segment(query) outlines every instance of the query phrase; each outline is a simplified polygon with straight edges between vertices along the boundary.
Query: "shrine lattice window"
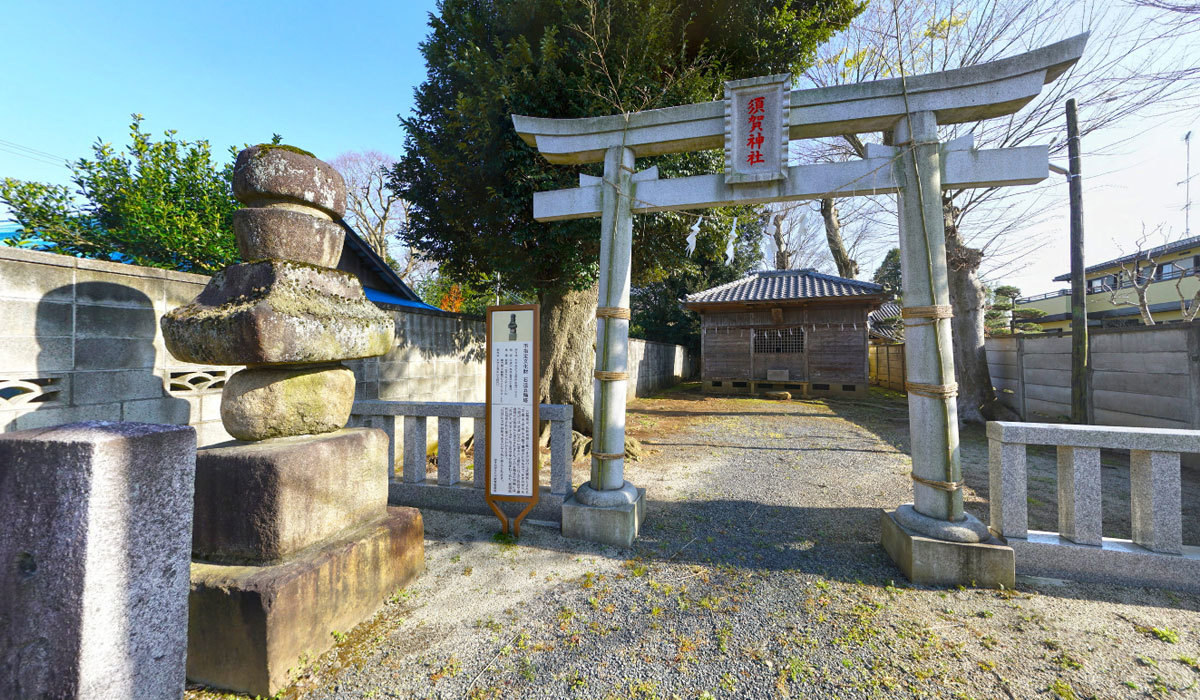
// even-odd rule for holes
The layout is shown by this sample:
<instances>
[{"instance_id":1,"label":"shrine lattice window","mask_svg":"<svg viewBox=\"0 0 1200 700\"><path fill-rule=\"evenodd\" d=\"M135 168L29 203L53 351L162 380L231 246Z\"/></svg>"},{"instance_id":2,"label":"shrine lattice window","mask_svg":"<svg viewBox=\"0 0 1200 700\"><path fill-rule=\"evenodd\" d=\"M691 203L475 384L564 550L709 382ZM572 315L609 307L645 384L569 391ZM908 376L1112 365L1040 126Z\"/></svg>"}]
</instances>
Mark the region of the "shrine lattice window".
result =
<instances>
[{"instance_id":1,"label":"shrine lattice window","mask_svg":"<svg viewBox=\"0 0 1200 700\"><path fill-rule=\"evenodd\" d=\"M765 329L754 329L753 350L755 354L795 354L804 352L804 331L798 327L793 328Z\"/></svg>"}]
</instances>

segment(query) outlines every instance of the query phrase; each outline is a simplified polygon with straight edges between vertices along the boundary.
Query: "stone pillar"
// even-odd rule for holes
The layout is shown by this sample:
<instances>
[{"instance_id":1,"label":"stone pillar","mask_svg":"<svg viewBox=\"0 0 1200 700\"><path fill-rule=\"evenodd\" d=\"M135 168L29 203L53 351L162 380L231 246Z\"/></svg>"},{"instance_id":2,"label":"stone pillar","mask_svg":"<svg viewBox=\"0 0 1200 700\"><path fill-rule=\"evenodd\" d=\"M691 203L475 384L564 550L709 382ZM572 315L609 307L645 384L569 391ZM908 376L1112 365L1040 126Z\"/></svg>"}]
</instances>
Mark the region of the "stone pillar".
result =
<instances>
[{"instance_id":1,"label":"stone pillar","mask_svg":"<svg viewBox=\"0 0 1200 700\"><path fill-rule=\"evenodd\" d=\"M210 447L197 453L187 673L196 682L269 697L291 682L303 656L319 654L333 645L333 631L345 631L375 612L385 599L414 577L423 567L423 526L414 509L388 508L389 440L384 430L345 427L354 401L355 377L341 362L376 357L392 349L395 331L392 317L368 301L356 276L336 269L344 238L345 184L336 170L307 153L286 145L260 145L241 151L234 166L233 193L246 207L236 212L232 223L244 264L229 266L214 277L196 300L165 315L161 325L168 350L178 359L194 363L247 365L225 384L220 412L225 429L240 441ZM408 452L418 445L405 422L405 478L411 478ZM423 448L419 476L424 477Z\"/></svg>"},{"instance_id":2,"label":"stone pillar","mask_svg":"<svg viewBox=\"0 0 1200 700\"><path fill-rule=\"evenodd\" d=\"M632 545L644 516L644 489L638 489L624 479L625 423L625 403L628 381L628 318L617 310L628 312L631 280L632 204L634 193L634 154L631 148L611 147L606 152L602 191L601 241L594 398L592 462L589 482L581 485L563 507L563 536L626 546Z\"/></svg>"},{"instance_id":3,"label":"stone pillar","mask_svg":"<svg viewBox=\"0 0 1200 700\"><path fill-rule=\"evenodd\" d=\"M986 524L963 511L958 427L941 186L941 162L936 117L932 112L915 112L901 118L894 127L895 159L893 169L898 186L898 208L905 319L905 371L908 396L914 501L882 516L883 545L911 581L926 583L976 583L983 586L1012 585L1015 576L1013 551L1005 546L978 544L992 539Z\"/></svg>"},{"instance_id":4,"label":"stone pillar","mask_svg":"<svg viewBox=\"0 0 1200 700\"><path fill-rule=\"evenodd\" d=\"M187 602L192 520L192 491L196 454L196 435L193 427L127 423L87 422L0 435L0 513L5 514L0 541L0 698L179 698L183 695L188 616Z\"/></svg>"},{"instance_id":5,"label":"stone pillar","mask_svg":"<svg viewBox=\"0 0 1200 700\"><path fill-rule=\"evenodd\" d=\"M1073 447L1059 445L1057 449L1057 493L1059 516L1059 531L1062 536L1078 544L1099 546L1102 542L1101 484L1100 448Z\"/></svg>"},{"instance_id":6,"label":"stone pillar","mask_svg":"<svg viewBox=\"0 0 1200 700\"><path fill-rule=\"evenodd\" d=\"M1132 541L1154 552L1172 554L1182 554L1181 485L1181 459L1179 453L1141 450L1130 450L1131 513Z\"/></svg>"}]
</instances>

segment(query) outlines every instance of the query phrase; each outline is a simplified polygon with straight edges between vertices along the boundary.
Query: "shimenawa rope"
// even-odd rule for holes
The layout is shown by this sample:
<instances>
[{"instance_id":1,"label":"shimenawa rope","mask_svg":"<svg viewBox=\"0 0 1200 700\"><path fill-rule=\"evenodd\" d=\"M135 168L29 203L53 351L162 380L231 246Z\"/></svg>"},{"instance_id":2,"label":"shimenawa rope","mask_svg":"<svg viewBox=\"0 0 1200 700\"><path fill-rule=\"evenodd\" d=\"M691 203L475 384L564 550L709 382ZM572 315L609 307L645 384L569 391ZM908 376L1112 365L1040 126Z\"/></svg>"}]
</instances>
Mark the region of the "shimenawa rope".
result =
<instances>
[{"instance_id":1,"label":"shimenawa rope","mask_svg":"<svg viewBox=\"0 0 1200 700\"><path fill-rule=\"evenodd\" d=\"M925 479L910 473L910 477L914 482L921 483L936 489L952 493L960 489L965 482L961 481L955 482L938 481Z\"/></svg>"},{"instance_id":2,"label":"shimenawa rope","mask_svg":"<svg viewBox=\"0 0 1200 700\"><path fill-rule=\"evenodd\" d=\"M628 372L612 371L604 371L596 370L594 374L595 379L602 381L616 381L627 380L630 376Z\"/></svg>"},{"instance_id":3,"label":"shimenawa rope","mask_svg":"<svg viewBox=\"0 0 1200 700\"><path fill-rule=\"evenodd\" d=\"M605 318L629 320L631 317L631 309L623 307L598 307L595 314L595 318Z\"/></svg>"},{"instance_id":4,"label":"shimenawa rope","mask_svg":"<svg viewBox=\"0 0 1200 700\"><path fill-rule=\"evenodd\" d=\"M934 384L928 384L906 381L905 386L906 390L910 393L931 398L940 399L952 398L957 396L958 387L957 383L952 383L944 385Z\"/></svg>"}]
</instances>

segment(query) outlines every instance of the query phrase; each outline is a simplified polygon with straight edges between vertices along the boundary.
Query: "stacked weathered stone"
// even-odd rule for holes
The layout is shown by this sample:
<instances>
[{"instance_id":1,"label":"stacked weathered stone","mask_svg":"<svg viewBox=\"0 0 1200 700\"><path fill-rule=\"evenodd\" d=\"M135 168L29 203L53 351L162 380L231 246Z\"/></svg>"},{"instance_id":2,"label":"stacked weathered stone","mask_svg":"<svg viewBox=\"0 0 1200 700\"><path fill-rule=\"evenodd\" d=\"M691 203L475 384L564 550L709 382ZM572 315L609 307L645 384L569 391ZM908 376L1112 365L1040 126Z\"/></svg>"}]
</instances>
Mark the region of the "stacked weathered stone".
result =
<instances>
[{"instance_id":1,"label":"stacked weathered stone","mask_svg":"<svg viewBox=\"0 0 1200 700\"><path fill-rule=\"evenodd\" d=\"M391 349L395 330L391 317L368 301L356 276L336 270L344 239L345 184L336 170L302 150L266 144L243 150L234 165L234 195L248 207L235 212L234 227L243 260L215 275L196 300L167 314L161 323L167 347L178 359L196 363L246 365L224 387L221 414L226 431L239 440L197 452L192 549L188 677L207 684L268 696L288 683L302 656L320 653L332 645L332 632L352 628L423 568L423 527L417 510L387 507L387 436L378 429L344 428L353 405L355 378L340 361L377 356Z\"/></svg>"},{"instance_id":2,"label":"stacked weathered stone","mask_svg":"<svg viewBox=\"0 0 1200 700\"><path fill-rule=\"evenodd\" d=\"M339 362L384 354L390 349L395 329L390 317L367 300L355 276L335 270L345 237L339 219L345 213L345 184L338 171L304 152L279 146L257 146L242 151L234 167L234 195L248 207L235 212L233 223L240 253L247 262L219 272L195 302L170 312L162 323L167 346L178 359L203 364L246 364L248 368L234 374L224 388L221 414L226 430L237 439L250 440L330 432L341 429L348 421L354 396L354 375Z\"/></svg>"}]
</instances>

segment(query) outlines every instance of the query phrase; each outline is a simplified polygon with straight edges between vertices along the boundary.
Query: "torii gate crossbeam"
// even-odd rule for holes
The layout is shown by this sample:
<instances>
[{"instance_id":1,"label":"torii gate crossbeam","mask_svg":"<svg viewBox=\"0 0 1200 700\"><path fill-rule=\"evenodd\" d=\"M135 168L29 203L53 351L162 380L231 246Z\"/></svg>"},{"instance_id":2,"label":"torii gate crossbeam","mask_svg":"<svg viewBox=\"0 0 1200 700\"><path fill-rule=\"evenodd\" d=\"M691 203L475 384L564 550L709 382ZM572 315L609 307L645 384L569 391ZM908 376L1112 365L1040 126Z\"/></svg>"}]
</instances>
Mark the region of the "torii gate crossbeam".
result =
<instances>
[{"instance_id":1,"label":"torii gate crossbeam","mask_svg":"<svg viewBox=\"0 0 1200 700\"><path fill-rule=\"evenodd\" d=\"M972 579L981 585L1013 584L1012 549L977 544L991 538L986 525L963 512L949 301L941 196L943 189L1007 186L1037 183L1048 176L1048 150L1040 146L979 151L968 139L939 142L936 127L1013 114L1078 61L1088 38L1086 33L1018 56L953 71L789 93L771 117L785 140L867 132L892 132L895 146L870 145L865 160L784 168L767 163L770 181L745 181L740 159L730 158L731 107L743 92L790 78L773 76L726 84L726 100L620 115L575 119L553 119L513 115L517 133L552 163L575 164L604 161L603 178L581 176L580 187L534 194L534 217L541 222L601 216L601 240L592 476L563 507L563 533L570 536L628 546L636 536L644 508L644 493L623 479L623 464L632 227L633 213L885 193L897 193L906 327L906 363L915 502L884 516L884 545L911 580L926 582L964 582ZM726 147L727 173L660 180L655 169L636 173L636 157L715 148ZM936 571L919 570L916 538L960 546L932 556ZM1001 555L991 550L1007 550L1007 573Z\"/></svg>"}]
</instances>

